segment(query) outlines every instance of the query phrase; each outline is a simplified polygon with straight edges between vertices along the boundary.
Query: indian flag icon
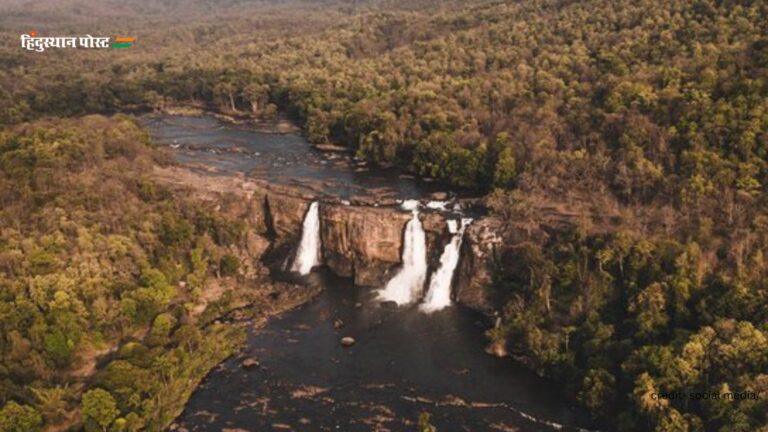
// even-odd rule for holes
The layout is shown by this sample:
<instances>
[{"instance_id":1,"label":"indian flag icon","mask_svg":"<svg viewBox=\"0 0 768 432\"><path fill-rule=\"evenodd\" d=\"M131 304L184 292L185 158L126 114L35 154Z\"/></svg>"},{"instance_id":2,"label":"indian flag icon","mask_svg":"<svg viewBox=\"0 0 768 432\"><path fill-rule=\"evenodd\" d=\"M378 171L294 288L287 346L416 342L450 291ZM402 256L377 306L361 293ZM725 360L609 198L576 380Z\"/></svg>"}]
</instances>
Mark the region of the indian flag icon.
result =
<instances>
[{"instance_id":1,"label":"indian flag icon","mask_svg":"<svg viewBox=\"0 0 768 432\"><path fill-rule=\"evenodd\" d=\"M133 44L135 42L135 38L133 37L115 37L113 43L111 43L111 47L114 48L130 48Z\"/></svg>"}]
</instances>

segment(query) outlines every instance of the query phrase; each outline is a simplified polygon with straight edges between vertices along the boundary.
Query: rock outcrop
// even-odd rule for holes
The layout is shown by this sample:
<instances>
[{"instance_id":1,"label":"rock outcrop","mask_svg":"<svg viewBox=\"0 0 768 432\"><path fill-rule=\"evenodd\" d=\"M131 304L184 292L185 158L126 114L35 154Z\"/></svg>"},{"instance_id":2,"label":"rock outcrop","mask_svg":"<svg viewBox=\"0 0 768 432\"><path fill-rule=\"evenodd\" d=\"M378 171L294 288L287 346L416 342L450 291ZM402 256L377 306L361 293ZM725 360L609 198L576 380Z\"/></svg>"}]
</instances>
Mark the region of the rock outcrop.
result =
<instances>
[{"instance_id":1,"label":"rock outcrop","mask_svg":"<svg viewBox=\"0 0 768 432\"><path fill-rule=\"evenodd\" d=\"M333 271L341 276L352 277L357 285L366 286L381 286L392 276L392 272L401 262L401 256L404 227L411 218L411 214L392 207L366 207L350 206L322 203L321 208L321 234L325 264ZM422 213L420 217L427 237L427 247L430 252L442 250L442 241L445 236L445 222L442 216L431 213Z\"/></svg>"},{"instance_id":2,"label":"rock outcrop","mask_svg":"<svg viewBox=\"0 0 768 432\"><path fill-rule=\"evenodd\" d=\"M311 202L317 198L298 189L243 177L201 175L179 167L156 168L156 177L164 182L183 187L192 187L197 194L220 203L220 211L235 215L246 221L249 229L239 253L242 261L260 261L268 254L277 255L275 262L281 262L292 253L301 235L303 219ZM330 270L339 275L353 278L358 286L382 287L401 263L404 227L411 217L410 212L400 210L397 206L350 205L339 201L321 200L319 211L323 260ZM487 292L490 285L497 245L501 241L495 234L498 222L491 218L482 218L474 222L467 230L455 281L455 299L472 308L488 312L491 308ZM424 210L420 217L426 236L430 274L435 270L444 246L450 239L444 215Z\"/></svg>"},{"instance_id":3,"label":"rock outcrop","mask_svg":"<svg viewBox=\"0 0 768 432\"><path fill-rule=\"evenodd\" d=\"M462 255L457 271L454 290L456 301L476 310L490 313L492 308L492 300L489 295L492 282L492 277L497 260L499 249L502 243L502 238L498 236L500 222L494 218L483 218L477 220L467 228L462 246Z\"/></svg>"},{"instance_id":4,"label":"rock outcrop","mask_svg":"<svg viewBox=\"0 0 768 432\"><path fill-rule=\"evenodd\" d=\"M321 234L325 264L338 275L354 278L356 284L369 286L380 284L382 279L400 262L400 256L403 228L411 215L393 209L332 205L321 205Z\"/></svg>"},{"instance_id":5,"label":"rock outcrop","mask_svg":"<svg viewBox=\"0 0 768 432\"><path fill-rule=\"evenodd\" d=\"M309 204L313 197L304 193L297 189L286 186L272 184L262 181L243 178L241 189L245 192L242 197L251 209L250 213L253 217L248 221L264 227L267 236L272 240L281 243L297 240L301 233L301 226Z\"/></svg>"}]
</instances>

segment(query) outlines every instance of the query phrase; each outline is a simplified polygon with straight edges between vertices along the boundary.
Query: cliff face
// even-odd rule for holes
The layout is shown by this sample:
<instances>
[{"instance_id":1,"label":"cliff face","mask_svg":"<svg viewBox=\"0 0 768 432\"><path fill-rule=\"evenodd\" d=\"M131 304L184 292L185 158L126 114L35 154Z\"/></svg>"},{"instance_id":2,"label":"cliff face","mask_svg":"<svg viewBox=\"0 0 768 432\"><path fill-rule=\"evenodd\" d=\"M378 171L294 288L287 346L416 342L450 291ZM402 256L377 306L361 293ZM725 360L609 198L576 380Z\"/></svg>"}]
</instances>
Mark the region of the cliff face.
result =
<instances>
[{"instance_id":1,"label":"cliff face","mask_svg":"<svg viewBox=\"0 0 768 432\"><path fill-rule=\"evenodd\" d=\"M309 198L286 187L263 184L258 184L250 200L254 205L262 207L260 212L263 216L268 235L273 239L281 243L297 241L301 234L303 220L308 207Z\"/></svg>"},{"instance_id":2,"label":"cliff face","mask_svg":"<svg viewBox=\"0 0 768 432\"><path fill-rule=\"evenodd\" d=\"M410 218L408 214L386 209L337 205L321 205L321 235L325 263L331 270L340 275L354 278L356 284L370 286L381 284L392 269L399 263L403 228Z\"/></svg>"},{"instance_id":3,"label":"cliff face","mask_svg":"<svg viewBox=\"0 0 768 432\"><path fill-rule=\"evenodd\" d=\"M284 258L292 253L301 235L304 216L314 198L292 188L244 178L202 176L180 168L157 168L157 177L166 183L188 187L192 185L197 193L221 204L221 210L245 219L250 229L241 254L242 259L257 261L270 251ZM323 260L330 270L339 275L353 278L358 286L382 287L392 276L395 269L400 265L404 228L412 215L395 207L375 207L368 205L345 205L340 203L320 201L320 219ZM486 312L491 310L487 290L490 285L496 246L501 241L494 236L496 222L492 219L483 218L476 221L468 228L462 249L462 255L454 282L456 300L472 308ZM440 213L421 212L420 217L426 236L430 274L436 268L445 245L450 239L445 219Z\"/></svg>"},{"instance_id":4,"label":"cliff face","mask_svg":"<svg viewBox=\"0 0 768 432\"><path fill-rule=\"evenodd\" d=\"M455 280L455 290L454 294L457 301L471 308L488 313L492 311L492 300L491 295L492 277L503 240L497 235L500 227L500 222L493 218L480 218L467 228L462 246L461 260L457 269Z\"/></svg>"}]
</instances>

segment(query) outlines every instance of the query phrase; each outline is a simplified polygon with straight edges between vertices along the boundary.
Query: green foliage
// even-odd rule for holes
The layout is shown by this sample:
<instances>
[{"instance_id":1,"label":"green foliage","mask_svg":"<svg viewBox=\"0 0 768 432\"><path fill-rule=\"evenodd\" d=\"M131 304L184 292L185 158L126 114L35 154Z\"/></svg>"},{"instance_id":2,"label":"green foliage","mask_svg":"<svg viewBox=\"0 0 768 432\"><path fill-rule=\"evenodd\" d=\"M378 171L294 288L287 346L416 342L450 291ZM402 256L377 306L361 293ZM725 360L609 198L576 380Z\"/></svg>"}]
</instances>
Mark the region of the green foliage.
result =
<instances>
[{"instance_id":1,"label":"green foliage","mask_svg":"<svg viewBox=\"0 0 768 432\"><path fill-rule=\"evenodd\" d=\"M7 432L36 432L42 430L42 417L34 408L27 405L20 405L10 400L0 411L0 431Z\"/></svg>"},{"instance_id":2,"label":"green foliage","mask_svg":"<svg viewBox=\"0 0 768 432\"><path fill-rule=\"evenodd\" d=\"M761 430L768 422L766 400L726 403L661 403L648 397L656 390L767 390L766 369L768 216L763 194L768 177L768 1L659 0L567 1L536 0L521 2L462 2L435 9L434 2L410 2L407 12L389 4L387 14L369 11L344 19L334 9L302 15L292 36L273 31L255 7L234 2L226 27L208 17L190 17L184 24L153 27L152 36L167 42L149 50L134 50L94 67L88 50L42 61L10 47L0 53L0 124L17 124L34 118L191 104L273 119L278 109L302 125L309 140L346 145L360 157L382 165L400 165L422 176L493 192L486 201L502 223L500 235L525 233L530 242L500 247L493 289L494 302L503 310L504 325L490 333L537 371L562 379L585 406L626 430ZM48 120L0 132L0 239L0 309L3 320L2 365L15 394L75 362L85 341L118 336L157 321L157 338L192 352L208 342L187 325L169 334L163 315L181 293L175 286L183 279L198 296L210 268L236 275L238 262L218 247L236 242L244 230L206 209L184 205L147 180L155 154L148 151L146 135L129 118L90 116L66 122ZM183 357L138 346L130 368L118 363L114 387L105 386L116 398L127 429L143 427L145 419L167 417L165 402L142 402L160 394L183 395L187 388L176 382ZM552 213L592 213L578 229L538 230ZM149 374L163 389L137 386L116 377ZM254 27L266 29L249 40ZM573 212L569 206L590 201ZM198 47L216 43L216 51Z\"/></svg>"},{"instance_id":3,"label":"green foliage","mask_svg":"<svg viewBox=\"0 0 768 432\"><path fill-rule=\"evenodd\" d=\"M240 262L239 258L233 255L227 254L221 258L220 267L222 276L232 276L236 275L240 266Z\"/></svg>"},{"instance_id":4,"label":"green foliage","mask_svg":"<svg viewBox=\"0 0 768 432\"><path fill-rule=\"evenodd\" d=\"M97 388L88 391L82 395L82 412L85 418L94 422L100 427L102 431L106 431L108 427L116 419L119 414L115 400L110 393L102 389Z\"/></svg>"},{"instance_id":5,"label":"green foliage","mask_svg":"<svg viewBox=\"0 0 768 432\"><path fill-rule=\"evenodd\" d=\"M612 408L615 403L615 396L616 380L612 374L606 370L601 368L597 369L591 369L585 374L578 397L579 401L597 417L608 418L612 412Z\"/></svg>"},{"instance_id":6,"label":"green foliage","mask_svg":"<svg viewBox=\"0 0 768 432\"><path fill-rule=\"evenodd\" d=\"M33 387L32 391L37 399L37 406L47 423L51 424L55 424L62 420L66 414L67 406L67 399L71 396L71 391L68 386L63 387L57 386L58 387L35 389Z\"/></svg>"},{"instance_id":7,"label":"green foliage","mask_svg":"<svg viewBox=\"0 0 768 432\"><path fill-rule=\"evenodd\" d=\"M227 112L271 119L278 108L298 121L311 141L342 143L374 163L409 167L418 174L484 190L515 187L522 176L527 186L594 189L595 183L606 186L624 202L645 201L669 194L668 186L681 195L688 182L701 183L700 174L685 170L685 152L712 152L730 165L725 182L760 191L766 156L766 71L768 64L764 2L626 0L569 2L556 7L548 0L522 2L461 2L435 11L431 2L420 2L405 13L398 4L388 5L389 13L368 13L363 27L353 18L339 20L330 9L326 13L299 8L297 13L336 23L332 28L308 24L303 36L280 37L265 30L264 43L244 43L237 35L252 32L257 14L234 13L225 30L211 31L213 18L198 17L182 30L172 25L152 32L172 35L180 31L221 43L220 49L207 51L187 46L183 38L148 52L132 51L125 54L132 62L117 61L97 72L80 67L88 53L77 53L59 60L59 67L36 63L17 50L6 53L9 66L0 79L27 84L8 86L0 107L0 122L13 123L35 116L106 112L138 106L161 108L168 104L205 104ZM190 233L183 221L164 219L163 240L167 244L185 243ZM504 133L507 138L502 148L487 152ZM142 198L152 197L151 186L142 183ZM723 194L715 188L703 193L711 200ZM582 164L567 163L577 151ZM118 152L131 154L130 147L119 147Z\"/></svg>"},{"instance_id":8,"label":"green foliage","mask_svg":"<svg viewBox=\"0 0 768 432\"><path fill-rule=\"evenodd\" d=\"M150 333L150 339L154 344L161 345L167 343L176 324L176 319L169 313L162 313L155 316Z\"/></svg>"},{"instance_id":9,"label":"green foliage","mask_svg":"<svg viewBox=\"0 0 768 432\"><path fill-rule=\"evenodd\" d=\"M44 341L44 345L46 353L58 367L64 367L68 366L71 360L74 343L66 337L61 330L56 329L51 333L45 334Z\"/></svg>"},{"instance_id":10,"label":"green foliage","mask_svg":"<svg viewBox=\"0 0 768 432\"><path fill-rule=\"evenodd\" d=\"M437 429L431 423L431 416L428 412L423 412L419 414L418 423L418 432L437 432Z\"/></svg>"},{"instance_id":11,"label":"green foliage","mask_svg":"<svg viewBox=\"0 0 768 432\"><path fill-rule=\"evenodd\" d=\"M495 341L506 339L507 345L531 367L543 374L564 380L578 400L598 418L617 418L616 428L620 430L635 430L641 425L650 430L758 430L766 421L767 400L733 400L724 405L708 400L664 400L652 395L661 392L755 392L762 392L768 378L768 315L768 296L762 283L755 281L746 289L746 274L739 275L727 260L713 263L695 242L682 244L666 238L645 238L625 232L584 237L575 231L558 233L541 247L530 242L507 251L495 284L499 302L504 305L505 323L491 335Z\"/></svg>"},{"instance_id":12,"label":"green foliage","mask_svg":"<svg viewBox=\"0 0 768 432\"><path fill-rule=\"evenodd\" d=\"M159 430L168 425L181 411L187 399L198 383L210 369L231 355L244 340L245 334L242 329L216 325L208 326L203 330L191 325L183 325L173 332L171 338L165 340L165 349L152 348L136 343L124 346L117 359L109 363L96 377L96 384L114 395L117 408L123 415L127 430ZM159 315L152 330L153 340L158 327L166 327L170 319ZM117 419L115 423L123 421Z\"/></svg>"},{"instance_id":13,"label":"green foliage","mask_svg":"<svg viewBox=\"0 0 768 432\"><path fill-rule=\"evenodd\" d=\"M184 302L192 295L187 289L201 290L210 272L208 262L219 257L239 239L242 224L230 223L221 216L213 217L209 225L199 223L198 214L215 214L205 205L169 193L147 180L157 155L147 144L146 134L125 116L105 117L93 116L67 120L47 120L4 130L0 135L0 248L0 313L2 317L0 355L6 416L0 416L0 430L39 431L44 416L46 426L64 423L76 412L86 408L85 429L138 431L151 420L160 429L166 426L167 414L183 403L192 385L241 339L216 341L216 349L207 350L215 341L204 341L194 323L176 336L179 319L185 311L174 304ZM118 360L110 363L96 381L97 389L81 388L82 373L97 362L93 357L104 346L117 345L125 336L146 334L146 346L129 344L120 352L142 358L134 363ZM184 347L172 361L192 367L180 383L162 367L151 369L154 360L180 346ZM236 272L239 261L221 260L227 271ZM187 358L197 350L203 350L204 359ZM166 393L174 395L167 400L147 402ZM188 278L196 286L187 288L177 282ZM144 409L149 404L163 404L154 411ZM64 381L78 383L70 387L58 387ZM35 400L35 408L20 404ZM163 380L171 389L155 384ZM82 392L82 406L77 406Z\"/></svg>"}]
</instances>

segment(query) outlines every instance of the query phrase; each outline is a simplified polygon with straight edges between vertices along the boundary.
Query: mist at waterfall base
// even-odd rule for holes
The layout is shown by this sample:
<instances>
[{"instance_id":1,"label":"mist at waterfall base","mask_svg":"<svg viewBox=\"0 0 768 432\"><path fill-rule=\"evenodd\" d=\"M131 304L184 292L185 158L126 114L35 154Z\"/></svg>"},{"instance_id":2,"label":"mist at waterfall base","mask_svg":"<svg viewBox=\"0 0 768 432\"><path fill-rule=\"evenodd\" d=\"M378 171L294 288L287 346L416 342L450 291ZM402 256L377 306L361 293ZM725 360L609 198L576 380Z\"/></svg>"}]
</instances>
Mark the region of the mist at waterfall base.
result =
<instances>
[{"instance_id":1,"label":"mist at waterfall base","mask_svg":"<svg viewBox=\"0 0 768 432\"><path fill-rule=\"evenodd\" d=\"M320 231L319 208L318 202L314 201L310 205L303 222L302 227L302 234L291 270L301 275L306 275L310 273L313 268L321 264L321 246Z\"/></svg>"},{"instance_id":2,"label":"mist at waterfall base","mask_svg":"<svg viewBox=\"0 0 768 432\"><path fill-rule=\"evenodd\" d=\"M354 286L350 281L319 270L304 278L305 283L323 285L324 292L313 302L271 320L265 328L251 330L246 348L240 356L229 359L210 375L193 394L177 424L191 431L220 431L226 428L254 431L269 430L369 432L380 425L393 432L413 432L420 412L429 412L439 432L495 430L492 425L524 432L556 430L546 422L568 425L588 425L587 418L569 407L560 394L561 390L557 384L541 379L509 359L500 359L485 354L481 348L488 342L483 333L491 324L481 315L457 305L435 314L424 314L415 307L383 308L371 290ZM244 357L254 357L261 363L259 368L245 370L239 365ZM357 341L351 348L343 348L338 341L344 336L354 337ZM334 328L334 320L343 320L343 328ZM577 430L568 426L561 430Z\"/></svg>"}]
</instances>

